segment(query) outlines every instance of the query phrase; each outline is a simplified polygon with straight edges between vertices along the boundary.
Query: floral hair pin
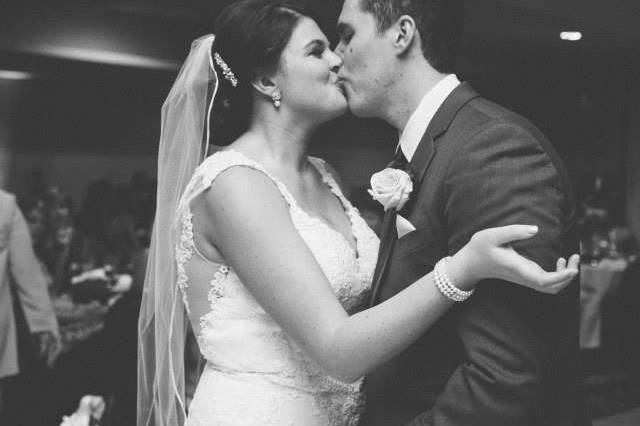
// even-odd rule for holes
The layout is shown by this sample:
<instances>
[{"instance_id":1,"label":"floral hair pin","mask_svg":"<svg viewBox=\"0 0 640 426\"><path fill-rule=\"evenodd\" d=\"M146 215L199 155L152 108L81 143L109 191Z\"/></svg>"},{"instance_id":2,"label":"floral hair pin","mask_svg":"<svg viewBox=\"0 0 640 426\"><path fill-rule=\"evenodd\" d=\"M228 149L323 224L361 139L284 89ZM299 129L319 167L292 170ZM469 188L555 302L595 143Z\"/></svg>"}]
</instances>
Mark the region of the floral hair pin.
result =
<instances>
[{"instance_id":1,"label":"floral hair pin","mask_svg":"<svg viewBox=\"0 0 640 426\"><path fill-rule=\"evenodd\" d=\"M238 83L236 76L227 64L222 58L218 52L214 52L214 59L217 64L222 70L224 78L229 81L232 86L236 87Z\"/></svg>"}]
</instances>

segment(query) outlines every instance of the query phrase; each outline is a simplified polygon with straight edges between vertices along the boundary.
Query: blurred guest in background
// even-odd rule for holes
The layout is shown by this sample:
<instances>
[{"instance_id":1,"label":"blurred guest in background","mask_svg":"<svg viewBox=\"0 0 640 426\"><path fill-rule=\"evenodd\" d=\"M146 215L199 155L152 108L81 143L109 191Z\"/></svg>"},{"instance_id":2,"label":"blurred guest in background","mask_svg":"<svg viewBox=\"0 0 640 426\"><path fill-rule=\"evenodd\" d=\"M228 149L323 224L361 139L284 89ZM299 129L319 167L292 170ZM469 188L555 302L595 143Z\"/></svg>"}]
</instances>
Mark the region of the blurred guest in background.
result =
<instances>
[{"instance_id":1,"label":"blurred guest in background","mask_svg":"<svg viewBox=\"0 0 640 426\"><path fill-rule=\"evenodd\" d=\"M25 193L20 195L21 204L27 203L29 205L34 205L45 200L47 192L47 186L44 172L39 169L33 169L26 174L24 183Z\"/></svg>"},{"instance_id":2,"label":"blurred guest in background","mask_svg":"<svg viewBox=\"0 0 640 426\"><path fill-rule=\"evenodd\" d=\"M16 375L19 371L16 326L13 304L14 293L22 309L28 327L33 336L38 353L38 358L43 360L49 365L53 363L59 349L59 338L58 325L47 289L46 281L34 252L28 226L16 203L14 196L0 190L0 420L5 410L2 403L6 396L7 378Z\"/></svg>"},{"instance_id":3,"label":"blurred guest in background","mask_svg":"<svg viewBox=\"0 0 640 426\"><path fill-rule=\"evenodd\" d=\"M585 177L582 191L578 223L580 234L582 258L583 262L595 264L604 259L615 259L624 258L628 260L634 260L637 253L637 243L633 237L631 230L626 226L623 209L624 202L617 188L623 186L612 184L611 180L600 175Z\"/></svg>"},{"instance_id":4,"label":"blurred guest in background","mask_svg":"<svg viewBox=\"0 0 640 426\"><path fill-rule=\"evenodd\" d=\"M89 230L89 240L94 242L93 247L99 249L93 253L95 262L111 265L115 274L128 274L132 276L132 284L130 290L122 294L109 310L100 339L104 362L101 382L105 384L104 391L109 397L110 404L109 417L113 425L127 425L136 423L136 396L137 322L148 252L150 230L155 210L155 183L144 172L135 172L129 184L119 185L113 188L113 201L111 206L102 206L110 209L110 214L103 217L105 224Z\"/></svg>"},{"instance_id":5,"label":"blurred guest in background","mask_svg":"<svg viewBox=\"0 0 640 426\"><path fill-rule=\"evenodd\" d=\"M69 254L70 243L74 234L73 215L73 206L70 197L54 185L45 189L36 191L32 190L21 197L20 205L25 214L32 240L34 250L52 293L59 294L64 288L64 272L65 262Z\"/></svg>"},{"instance_id":6,"label":"blurred guest in background","mask_svg":"<svg viewBox=\"0 0 640 426\"><path fill-rule=\"evenodd\" d=\"M137 171L133 173L130 181L131 207L131 212L134 222L137 236L141 245L148 247L150 243L151 227L155 211L157 182L144 171Z\"/></svg>"},{"instance_id":7,"label":"blurred guest in background","mask_svg":"<svg viewBox=\"0 0 640 426\"><path fill-rule=\"evenodd\" d=\"M80 211L75 221L77 226L63 236L67 237L64 241L68 247L68 252L61 261L61 291L74 290L73 279L87 272L104 268L108 274L131 274L133 266L134 257L138 250L138 242L130 211L129 188L124 185L116 187L106 179L100 179L91 183L88 188Z\"/></svg>"},{"instance_id":8,"label":"blurred guest in background","mask_svg":"<svg viewBox=\"0 0 640 426\"><path fill-rule=\"evenodd\" d=\"M50 293L55 287L55 281L46 262L47 252L46 248L47 244L47 218L44 201L40 200L30 200L26 203L21 203L21 209L24 213L25 217L32 240L33 248Z\"/></svg>"},{"instance_id":9,"label":"blurred guest in background","mask_svg":"<svg viewBox=\"0 0 640 426\"><path fill-rule=\"evenodd\" d=\"M44 256L44 260L53 278L53 282L54 292L58 294L63 290L65 283L65 262L69 255L71 241L74 235L73 212L73 207L70 197L54 186L49 188L46 194L45 204L46 232L42 251Z\"/></svg>"}]
</instances>

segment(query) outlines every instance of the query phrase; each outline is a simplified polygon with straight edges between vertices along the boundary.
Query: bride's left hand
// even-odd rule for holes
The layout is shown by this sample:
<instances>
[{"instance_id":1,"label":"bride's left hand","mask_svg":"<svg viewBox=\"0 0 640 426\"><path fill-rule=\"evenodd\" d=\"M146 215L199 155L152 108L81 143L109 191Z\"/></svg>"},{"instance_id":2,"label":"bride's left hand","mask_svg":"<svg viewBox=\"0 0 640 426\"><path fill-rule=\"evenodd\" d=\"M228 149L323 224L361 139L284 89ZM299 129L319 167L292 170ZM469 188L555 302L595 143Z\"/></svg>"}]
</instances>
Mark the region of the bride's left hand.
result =
<instances>
[{"instance_id":1,"label":"bride's left hand","mask_svg":"<svg viewBox=\"0 0 640 426\"><path fill-rule=\"evenodd\" d=\"M548 272L535 262L526 258L517 252L510 244L516 241L531 238L537 234L537 228L531 233L531 226L517 225L510 225L501 227L485 229L474 234L470 242L461 249L450 261L457 263L456 267L465 269L467 274L474 270L473 282L488 278L496 278L521 285L543 293L556 294L570 284L579 272L580 256L576 254L570 256L568 260L564 258L557 259L555 271Z\"/></svg>"}]
</instances>

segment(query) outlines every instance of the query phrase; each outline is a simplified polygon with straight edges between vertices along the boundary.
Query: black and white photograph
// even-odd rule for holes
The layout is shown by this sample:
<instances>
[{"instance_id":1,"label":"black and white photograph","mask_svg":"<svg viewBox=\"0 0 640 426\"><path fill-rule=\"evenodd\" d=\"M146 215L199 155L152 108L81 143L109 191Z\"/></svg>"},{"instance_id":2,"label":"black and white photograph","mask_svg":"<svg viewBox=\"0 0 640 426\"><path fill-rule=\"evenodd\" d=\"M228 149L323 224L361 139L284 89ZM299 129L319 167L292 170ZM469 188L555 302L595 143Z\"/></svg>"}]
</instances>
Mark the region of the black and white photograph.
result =
<instances>
[{"instance_id":1,"label":"black and white photograph","mask_svg":"<svg viewBox=\"0 0 640 426\"><path fill-rule=\"evenodd\" d=\"M115 0L7 0L0 5L0 426L638 426L640 422L640 6L636 0Z\"/></svg>"}]
</instances>

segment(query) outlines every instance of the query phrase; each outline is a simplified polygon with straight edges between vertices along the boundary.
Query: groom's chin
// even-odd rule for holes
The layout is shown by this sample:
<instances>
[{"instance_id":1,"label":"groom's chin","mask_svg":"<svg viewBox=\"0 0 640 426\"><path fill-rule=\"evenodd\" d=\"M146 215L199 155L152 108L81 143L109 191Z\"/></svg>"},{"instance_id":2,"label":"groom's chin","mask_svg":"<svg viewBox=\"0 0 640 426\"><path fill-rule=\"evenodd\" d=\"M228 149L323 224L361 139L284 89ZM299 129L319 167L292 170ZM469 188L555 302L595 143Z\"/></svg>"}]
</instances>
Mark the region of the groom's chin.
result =
<instances>
[{"instance_id":1,"label":"groom's chin","mask_svg":"<svg viewBox=\"0 0 640 426\"><path fill-rule=\"evenodd\" d=\"M371 108L370 104L362 101L364 99L353 96L347 96L347 101L349 112L355 116L359 118L377 118L378 116L374 108Z\"/></svg>"},{"instance_id":2,"label":"groom's chin","mask_svg":"<svg viewBox=\"0 0 640 426\"><path fill-rule=\"evenodd\" d=\"M348 106L349 112L353 115L358 118L372 118L375 116L369 112L364 108L361 107L357 105L352 105L352 103L349 103Z\"/></svg>"}]
</instances>

